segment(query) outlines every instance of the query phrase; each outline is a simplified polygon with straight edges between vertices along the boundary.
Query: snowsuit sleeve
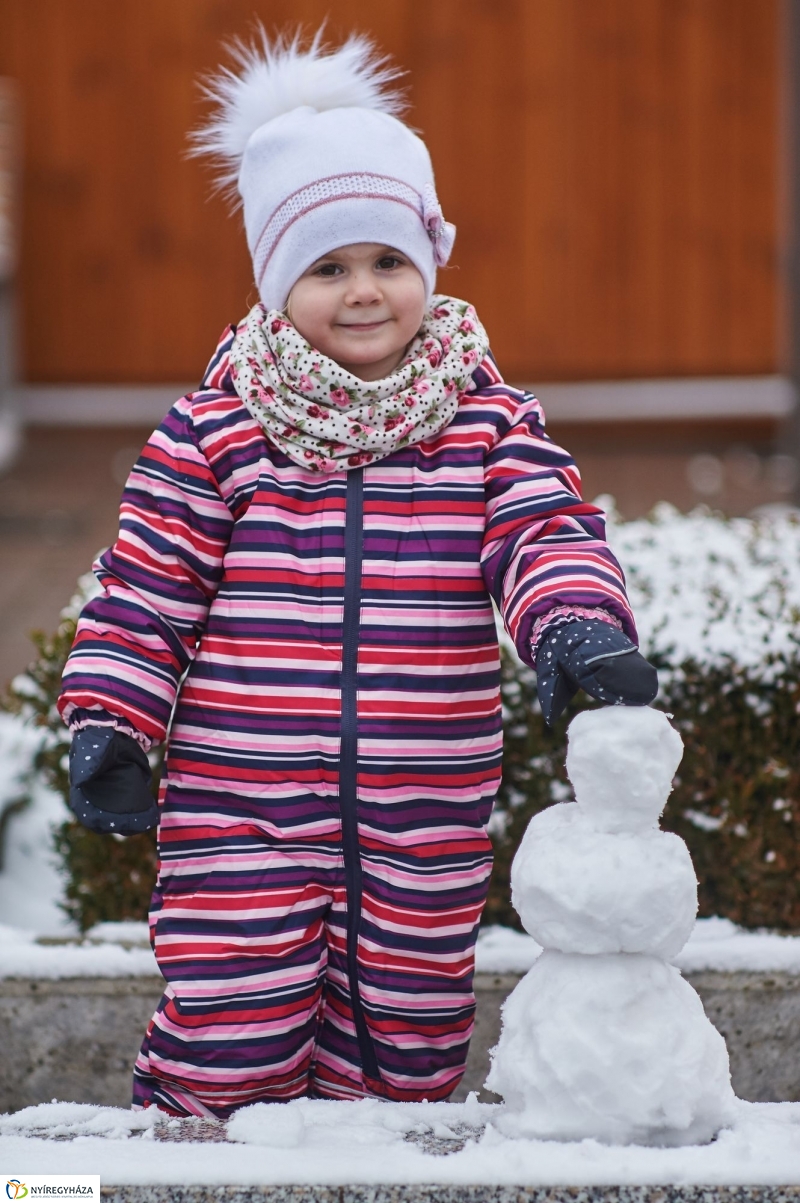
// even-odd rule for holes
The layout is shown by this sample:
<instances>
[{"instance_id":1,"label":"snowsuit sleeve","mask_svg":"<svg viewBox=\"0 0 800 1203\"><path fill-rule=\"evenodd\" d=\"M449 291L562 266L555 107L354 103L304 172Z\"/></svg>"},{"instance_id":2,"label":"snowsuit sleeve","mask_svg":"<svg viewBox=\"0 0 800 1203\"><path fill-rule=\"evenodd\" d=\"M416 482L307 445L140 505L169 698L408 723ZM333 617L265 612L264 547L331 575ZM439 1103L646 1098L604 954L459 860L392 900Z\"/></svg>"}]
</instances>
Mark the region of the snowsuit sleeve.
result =
<instances>
[{"instance_id":1,"label":"snowsuit sleeve","mask_svg":"<svg viewBox=\"0 0 800 1203\"><path fill-rule=\"evenodd\" d=\"M80 617L75 641L63 673L63 687L58 705L64 721L92 710L116 717L156 743L164 739L180 679L192 659L222 575L222 563L231 534L234 516L221 495L218 483L193 427L190 399L178 401L146 445L129 478L121 502L119 539L93 565L103 592L87 604Z\"/></svg>"},{"instance_id":2,"label":"snowsuit sleeve","mask_svg":"<svg viewBox=\"0 0 800 1203\"><path fill-rule=\"evenodd\" d=\"M636 629L625 591L624 573L606 542L604 513L581 499L579 471L571 457L545 434L542 410L534 396L502 385L489 391L502 394L502 402L508 404L508 418L501 426L499 439L487 454L485 469L486 525L482 557L484 579L523 662L534 665L530 634L538 620L551 612L566 607L599 608L618 618L623 630L636 642Z\"/></svg>"}]
</instances>

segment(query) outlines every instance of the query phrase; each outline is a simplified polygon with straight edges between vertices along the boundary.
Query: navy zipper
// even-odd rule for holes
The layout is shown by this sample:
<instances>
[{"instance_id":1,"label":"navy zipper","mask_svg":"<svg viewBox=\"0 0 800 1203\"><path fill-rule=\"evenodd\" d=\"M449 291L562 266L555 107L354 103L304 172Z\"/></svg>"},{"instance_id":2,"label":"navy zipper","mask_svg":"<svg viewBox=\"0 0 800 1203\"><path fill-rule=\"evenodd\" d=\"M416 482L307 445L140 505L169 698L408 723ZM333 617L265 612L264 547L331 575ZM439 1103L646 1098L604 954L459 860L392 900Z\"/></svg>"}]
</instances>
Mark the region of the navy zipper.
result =
<instances>
[{"instance_id":1,"label":"navy zipper","mask_svg":"<svg viewBox=\"0 0 800 1203\"><path fill-rule=\"evenodd\" d=\"M380 1078L374 1047L367 1026L361 1002L358 975L358 943L361 919L362 877L358 829L357 765L358 743L357 716L357 669L360 619L363 546L363 467L347 472L345 531L345 555L341 699L341 733L339 779L339 790L347 904L347 967L351 1002L363 1074L376 1080Z\"/></svg>"}]
</instances>

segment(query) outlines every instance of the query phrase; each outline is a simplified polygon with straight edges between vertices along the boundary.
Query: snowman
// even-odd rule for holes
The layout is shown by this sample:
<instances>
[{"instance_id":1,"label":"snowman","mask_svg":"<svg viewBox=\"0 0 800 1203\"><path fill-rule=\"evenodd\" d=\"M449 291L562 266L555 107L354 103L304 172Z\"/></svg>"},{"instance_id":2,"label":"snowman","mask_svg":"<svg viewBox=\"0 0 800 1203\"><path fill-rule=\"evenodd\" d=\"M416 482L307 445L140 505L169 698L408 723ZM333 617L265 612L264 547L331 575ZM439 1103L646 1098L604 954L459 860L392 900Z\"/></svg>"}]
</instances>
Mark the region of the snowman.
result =
<instances>
[{"instance_id":1,"label":"snowman","mask_svg":"<svg viewBox=\"0 0 800 1203\"><path fill-rule=\"evenodd\" d=\"M505 1110L495 1123L505 1135L564 1140L591 1138L614 1144L680 1145L707 1142L732 1119L734 1101L725 1042L707 1018L698 995L670 962L691 934L697 910L697 884L687 846L677 835L661 831L658 824L682 753L682 740L663 713L649 708L616 706L580 713L569 726L567 768L577 801L553 806L532 818L512 865L512 901L524 925L544 951L504 1004L502 1031L486 1086L505 1098Z\"/></svg>"}]
</instances>

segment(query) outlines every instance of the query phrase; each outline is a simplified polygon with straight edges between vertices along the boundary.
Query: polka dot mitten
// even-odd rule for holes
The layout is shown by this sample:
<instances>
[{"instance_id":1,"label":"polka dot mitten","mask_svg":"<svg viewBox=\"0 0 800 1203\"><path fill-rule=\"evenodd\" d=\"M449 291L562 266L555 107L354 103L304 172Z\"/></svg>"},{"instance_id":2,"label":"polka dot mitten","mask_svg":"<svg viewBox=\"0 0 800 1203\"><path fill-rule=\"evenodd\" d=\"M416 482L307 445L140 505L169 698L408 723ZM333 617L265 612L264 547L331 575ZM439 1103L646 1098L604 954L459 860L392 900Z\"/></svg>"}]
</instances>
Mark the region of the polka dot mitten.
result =
<instances>
[{"instance_id":1,"label":"polka dot mitten","mask_svg":"<svg viewBox=\"0 0 800 1203\"><path fill-rule=\"evenodd\" d=\"M551 726L564 710L575 693L581 688L604 704L615 705L643 706L652 702L658 691L657 670L640 654L635 644L620 630L610 623L595 619L569 621L550 629L542 641L536 659L537 685L539 700L546 723Z\"/></svg>"},{"instance_id":2,"label":"polka dot mitten","mask_svg":"<svg viewBox=\"0 0 800 1203\"><path fill-rule=\"evenodd\" d=\"M137 741L122 732L103 726L89 726L74 734L69 755L70 783L69 806L82 824L95 832L129 835L148 830L156 826L158 821L157 805L150 789L151 771L147 757Z\"/></svg>"}]
</instances>

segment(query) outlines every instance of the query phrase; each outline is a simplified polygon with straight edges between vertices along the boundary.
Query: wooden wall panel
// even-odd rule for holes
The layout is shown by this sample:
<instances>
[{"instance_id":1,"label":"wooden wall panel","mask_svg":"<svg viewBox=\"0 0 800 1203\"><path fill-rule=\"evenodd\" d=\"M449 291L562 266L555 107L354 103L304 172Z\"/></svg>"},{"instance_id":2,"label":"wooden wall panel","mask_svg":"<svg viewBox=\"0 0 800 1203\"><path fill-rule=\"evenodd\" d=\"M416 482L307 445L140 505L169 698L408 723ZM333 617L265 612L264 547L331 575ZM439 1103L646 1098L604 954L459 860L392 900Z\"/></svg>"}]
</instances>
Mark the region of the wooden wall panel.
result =
<instances>
[{"instance_id":1,"label":"wooden wall panel","mask_svg":"<svg viewBox=\"0 0 800 1203\"><path fill-rule=\"evenodd\" d=\"M240 220L209 194L209 170L183 157L186 132L204 112L195 80L220 60L220 41L248 31L256 15L271 29L298 20L312 28L332 10L331 35L355 28L371 33L410 73L413 124L424 132L432 152L445 212L460 227L453 267L440 277L440 287L475 301L506 374L523 380L773 371L778 366L777 101L777 0L380 0L131 0L0 0L0 71L18 78L25 118L24 216L20 281L24 372L35 381L155 381L197 378L223 325L242 316L255 297Z\"/></svg>"}]
</instances>

